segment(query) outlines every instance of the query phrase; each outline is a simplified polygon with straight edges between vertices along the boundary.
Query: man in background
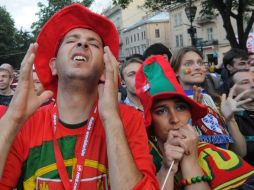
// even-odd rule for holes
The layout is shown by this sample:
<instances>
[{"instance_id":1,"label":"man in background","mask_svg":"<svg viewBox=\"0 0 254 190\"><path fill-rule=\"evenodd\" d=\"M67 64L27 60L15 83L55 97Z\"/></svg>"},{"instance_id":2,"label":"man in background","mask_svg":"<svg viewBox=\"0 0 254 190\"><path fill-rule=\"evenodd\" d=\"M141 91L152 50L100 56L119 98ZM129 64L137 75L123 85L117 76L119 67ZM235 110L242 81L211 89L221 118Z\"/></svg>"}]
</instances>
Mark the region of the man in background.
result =
<instances>
[{"instance_id":1,"label":"man in background","mask_svg":"<svg viewBox=\"0 0 254 190\"><path fill-rule=\"evenodd\" d=\"M11 85L13 81L13 69L11 65L7 63L5 63L0 66L0 105L3 105L8 106L13 96L14 92L11 88Z\"/></svg>"},{"instance_id":2,"label":"man in background","mask_svg":"<svg viewBox=\"0 0 254 190\"><path fill-rule=\"evenodd\" d=\"M254 95L254 73L250 71L245 69L246 70L240 70L232 74L231 78L231 85L232 87L229 92L229 96L227 99L227 104L222 105L222 111L227 109L227 115L234 117L239 129L241 133L244 137L246 142L246 146L244 149L245 153L243 158L250 164L254 167L254 99L253 101Z\"/></svg>"},{"instance_id":3,"label":"man in background","mask_svg":"<svg viewBox=\"0 0 254 190\"><path fill-rule=\"evenodd\" d=\"M223 58L223 63L224 67L221 73L221 78L222 76L223 83L221 87L221 92L224 93L228 94L229 92L230 87L229 80L230 76L235 72L239 70L245 69L249 69L250 68L249 57L248 53L245 51L241 49L235 48L233 48L226 52Z\"/></svg>"},{"instance_id":4,"label":"man in background","mask_svg":"<svg viewBox=\"0 0 254 190\"><path fill-rule=\"evenodd\" d=\"M127 92L127 96L124 100L123 103L131 106L136 108L138 110L143 111L143 106L142 106L140 101L136 94L135 81L136 72L137 72L141 65L142 65L143 61L137 58L132 58L130 59L121 65L120 71L122 82L123 87L125 87Z\"/></svg>"}]
</instances>

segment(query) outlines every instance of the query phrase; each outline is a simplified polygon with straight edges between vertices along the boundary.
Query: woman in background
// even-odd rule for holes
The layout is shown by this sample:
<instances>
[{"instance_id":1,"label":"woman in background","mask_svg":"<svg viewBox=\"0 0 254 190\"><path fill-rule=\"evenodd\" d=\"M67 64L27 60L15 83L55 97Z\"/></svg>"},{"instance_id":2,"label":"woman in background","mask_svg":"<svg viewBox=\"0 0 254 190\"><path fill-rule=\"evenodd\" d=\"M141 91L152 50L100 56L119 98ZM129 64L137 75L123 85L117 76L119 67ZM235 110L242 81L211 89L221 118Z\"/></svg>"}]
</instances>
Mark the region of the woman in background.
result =
<instances>
[{"instance_id":1,"label":"woman in background","mask_svg":"<svg viewBox=\"0 0 254 190\"><path fill-rule=\"evenodd\" d=\"M174 71L179 82L185 91L188 96L203 104L209 106L209 113L197 122L196 128L199 134L201 140L223 148L227 148L230 143L230 149L238 153L241 157L245 156L246 152L246 143L244 138L238 129L237 123L235 121L233 117L227 118L222 117L228 114L224 113L221 114L216 106L212 97L216 97L217 100L220 99L220 96L214 92L210 92L209 88L204 88L206 85L205 81L207 72L203 59L202 55L196 48L192 47L185 47L174 53L171 59L171 65ZM221 101L217 101L220 107ZM197 86L201 88L197 89Z\"/></svg>"}]
</instances>

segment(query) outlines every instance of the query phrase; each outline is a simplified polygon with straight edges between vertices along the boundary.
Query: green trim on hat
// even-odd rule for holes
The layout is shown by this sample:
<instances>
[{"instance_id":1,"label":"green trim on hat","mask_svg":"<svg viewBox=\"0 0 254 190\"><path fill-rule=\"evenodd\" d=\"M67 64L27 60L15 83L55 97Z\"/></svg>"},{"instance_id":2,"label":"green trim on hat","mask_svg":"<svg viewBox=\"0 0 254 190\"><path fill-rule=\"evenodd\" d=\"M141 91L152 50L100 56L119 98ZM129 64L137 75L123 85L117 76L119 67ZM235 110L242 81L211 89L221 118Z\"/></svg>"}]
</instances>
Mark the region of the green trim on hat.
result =
<instances>
[{"instance_id":1,"label":"green trim on hat","mask_svg":"<svg viewBox=\"0 0 254 190\"><path fill-rule=\"evenodd\" d=\"M172 83L171 83L165 75L161 67L158 62L157 63L156 61L152 63L147 65L144 65L143 70L143 71L145 74L149 83L150 83L150 87L149 91L152 96L158 94L166 92L176 92L176 90Z\"/></svg>"}]
</instances>

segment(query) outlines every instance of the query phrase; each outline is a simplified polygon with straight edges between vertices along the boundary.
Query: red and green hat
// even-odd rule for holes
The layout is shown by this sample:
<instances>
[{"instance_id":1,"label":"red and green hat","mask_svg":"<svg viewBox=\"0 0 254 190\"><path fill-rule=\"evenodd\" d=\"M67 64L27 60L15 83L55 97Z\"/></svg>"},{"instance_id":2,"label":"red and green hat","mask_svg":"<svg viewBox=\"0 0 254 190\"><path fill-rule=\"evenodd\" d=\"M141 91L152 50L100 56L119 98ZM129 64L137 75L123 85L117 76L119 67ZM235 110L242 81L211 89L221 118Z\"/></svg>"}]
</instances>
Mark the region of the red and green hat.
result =
<instances>
[{"instance_id":1,"label":"red and green hat","mask_svg":"<svg viewBox=\"0 0 254 190\"><path fill-rule=\"evenodd\" d=\"M35 68L39 78L45 89L53 91L55 97L57 90L57 82L58 80L56 76L52 76L51 71L49 66L49 62L51 58L55 57L60 43L66 34L73 29L78 28L84 28L89 29L97 33L101 37L103 42L105 46L109 46L114 56L118 59L119 49L119 35L117 30L114 24L107 18L101 15L94 13L82 5L75 2L73 5L67 6L56 13L48 20L41 30L38 36L37 41L39 45L35 60Z\"/></svg>"},{"instance_id":2,"label":"red and green hat","mask_svg":"<svg viewBox=\"0 0 254 190\"><path fill-rule=\"evenodd\" d=\"M183 99L191 105L191 113L193 122L201 118L206 115L208 111L207 107L194 101L186 95L183 89L177 80L174 72L170 64L162 55L158 55L147 58L137 72L136 75L136 93L138 97L139 97L144 109L145 125L148 126L150 125L152 120L150 110L152 106L154 100L170 98L175 97L179 97Z\"/></svg>"}]
</instances>

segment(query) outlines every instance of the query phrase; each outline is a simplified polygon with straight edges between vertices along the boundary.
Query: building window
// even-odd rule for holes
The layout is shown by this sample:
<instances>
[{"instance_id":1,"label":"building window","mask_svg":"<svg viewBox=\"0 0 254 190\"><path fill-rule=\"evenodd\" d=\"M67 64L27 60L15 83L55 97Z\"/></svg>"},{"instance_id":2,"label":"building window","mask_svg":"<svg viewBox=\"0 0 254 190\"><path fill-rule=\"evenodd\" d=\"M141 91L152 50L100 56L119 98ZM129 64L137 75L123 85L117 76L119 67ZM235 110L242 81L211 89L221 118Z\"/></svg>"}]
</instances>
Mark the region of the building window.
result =
<instances>
[{"instance_id":1,"label":"building window","mask_svg":"<svg viewBox=\"0 0 254 190\"><path fill-rule=\"evenodd\" d=\"M137 53L140 54L141 52L140 53L140 48L141 47L137 46Z\"/></svg>"},{"instance_id":2,"label":"building window","mask_svg":"<svg viewBox=\"0 0 254 190\"><path fill-rule=\"evenodd\" d=\"M144 39L146 39L146 34L144 30Z\"/></svg>"},{"instance_id":3,"label":"building window","mask_svg":"<svg viewBox=\"0 0 254 190\"><path fill-rule=\"evenodd\" d=\"M181 34L180 33L179 38L180 44L179 42L181 48L182 46L183 48L183 35Z\"/></svg>"},{"instance_id":4,"label":"building window","mask_svg":"<svg viewBox=\"0 0 254 190\"><path fill-rule=\"evenodd\" d=\"M177 34L176 39L176 47L179 47L179 36Z\"/></svg>"},{"instance_id":5,"label":"building window","mask_svg":"<svg viewBox=\"0 0 254 190\"><path fill-rule=\"evenodd\" d=\"M134 42L136 42L136 34L134 34Z\"/></svg>"},{"instance_id":6,"label":"building window","mask_svg":"<svg viewBox=\"0 0 254 190\"><path fill-rule=\"evenodd\" d=\"M143 47L143 51L147 50L146 49L146 45L144 43Z\"/></svg>"},{"instance_id":7,"label":"building window","mask_svg":"<svg viewBox=\"0 0 254 190\"><path fill-rule=\"evenodd\" d=\"M126 45L130 44L129 43L129 39L130 38L126 37Z\"/></svg>"},{"instance_id":8,"label":"building window","mask_svg":"<svg viewBox=\"0 0 254 190\"><path fill-rule=\"evenodd\" d=\"M180 13L178 14L179 18L179 25L182 25L182 14Z\"/></svg>"},{"instance_id":9,"label":"building window","mask_svg":"<svg viewBox=\"0 0 254 190\"><path fill-rule=\"evenodd\" d=\"M175 22L174 26L177 27L177 23L178 23L177 19L177 15L178 14L174 15L174 24Z\"/></svg>"},{"instance_id":10,"label":"building window","mask_svg":"<svg viewBox=\"0 0 254 190\"><path fill-rule=\"evenodd\" d=\"M182 15L183 14L179 13L174 16L175 26L176 27L180 26L182 23Z\"/></svg>"},{"instance_id":11,"label":"building window","mask_svg":"<svg viewBox=\"0 0 254 190\"><path fill-rule=\"evenodd\" d=\"M131 37L131 44L133 42L132 38L132 34Z\"/></svg>"},{"instance_id":12,"label":"building window","mask_svg":"<svg viewBox=\"0 0 254 190\"><path fill-rule=\"evenodd\" d=\"M176 35L176 47L183 47L183 36L181 33L180 35Z\"/></svg>"},{"instance_id":13,"label":"building window","mask_svg":"<svg viewBox=\"0 0 254 190\"><path fill-rule=\"evenodd\" d=\"M160 38L160 30L159 29L155 29L155 38Z\"/></svg>"},{"instance_id":14,"label":"building window","mask_svg":"<svg viewBox=\"0 0 254 190\"><path fill-rule=\"evenodd\" d=\"M126 48L126 51L128 57L129 55L129 48Z\"/></svg>"},{"instance_id":15,"label":"building window","mask_svg":"<svg viewBox=\"0 0 254 190\"><path fill-rule=\"evenodd\" d=\"M118 16L115 21L115 26L116 24L117 29L120 29L120 18Z\"/></svg>"},{"instance_id":16,"label":"building window","mask_svg":"<svg viewBox=\"0 0 254 190\"><path fill-rule=\"evenodd\" d=\"M213 28L207 28L207 38L208 42L214 41L213 40Z\"/></svg>"},{"instance_id":17,"label":"building window","mask_svg":"<svg viewBox=\"0 0 254 190\"><path fill-rule=\"evenodd\" d=\"M139 33L137 33L137 41L139 41Z\"/></svg>"}]
</instances>

